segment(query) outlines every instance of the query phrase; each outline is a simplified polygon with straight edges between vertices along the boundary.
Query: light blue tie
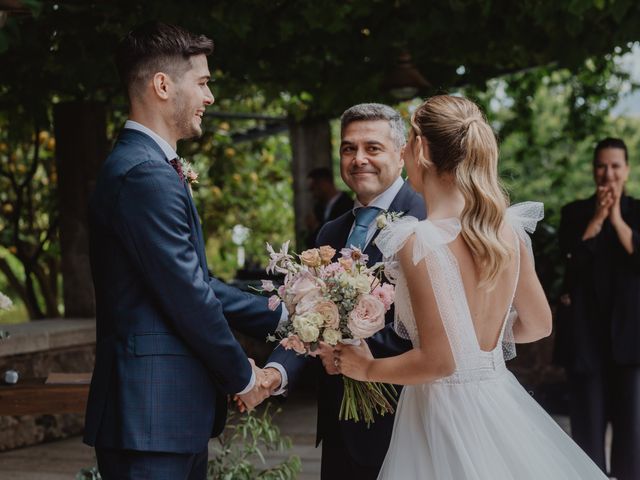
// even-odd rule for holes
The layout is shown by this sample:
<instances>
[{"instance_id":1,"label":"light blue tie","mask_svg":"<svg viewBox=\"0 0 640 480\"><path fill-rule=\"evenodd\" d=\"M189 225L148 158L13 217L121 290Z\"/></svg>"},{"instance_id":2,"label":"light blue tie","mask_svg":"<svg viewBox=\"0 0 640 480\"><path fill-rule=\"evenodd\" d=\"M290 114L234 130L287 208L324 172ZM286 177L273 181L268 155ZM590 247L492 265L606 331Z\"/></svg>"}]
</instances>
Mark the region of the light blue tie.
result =
<instances>
[{"instance_id":1,"label":"light blue tie","mask_svg":"<svg viewBox=\"0 0 640 480\"><path fill-rule=\"evenodd\" d=\"M350 248L352 245L362 250L365 248L369 226L374 219L378 216L380 209L376 207L360 207L355 214L355 224L347 240L346 247Z\"/></svg>"}]
</instances>

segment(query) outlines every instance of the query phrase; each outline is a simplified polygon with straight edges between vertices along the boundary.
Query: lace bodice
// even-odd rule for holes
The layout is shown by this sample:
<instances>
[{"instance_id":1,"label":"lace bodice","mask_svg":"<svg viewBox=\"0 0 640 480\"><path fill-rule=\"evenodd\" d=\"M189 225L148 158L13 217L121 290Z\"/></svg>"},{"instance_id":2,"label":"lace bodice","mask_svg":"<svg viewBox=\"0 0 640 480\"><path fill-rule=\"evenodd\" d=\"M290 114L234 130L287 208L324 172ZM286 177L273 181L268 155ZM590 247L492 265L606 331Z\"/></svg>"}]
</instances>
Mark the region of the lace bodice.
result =
<instances>
[{"instance_id":1,"label":"lace bodice","mask_svg":"<svg viewBox=\"0 0 640 480\"><path fill-rule=\"evenodd\" d=\"M406 280L397 260L397 254L411 236L415 235L412 256L414 264L425 260L440 315L444 325L456 365L455 374L444 381L455 382L480 378L504 366L504 360L516 356L511 325L517 314L512 306L517 276L513 288L509 310L503 321L499 341L495 349L489 352L482 350L478 342L468 304L458 263L448 245L457 237L461 230L460 221L455 218L431 221L427 220L419 221L413 217L403 217L390 224L381 231L376 241L377 246L383 254L386 264L385 272L390 281L396 283L395 318L395 329L400 336L411 340L414 345L418 345L419 339ZM532 233L535 229L537 222L543 218L543 204L535 202L527 202L510 206L507 211L506 219L533 258L531 242L527 232ZM516 249L521 243L516 241Z\"/></svg>"}]
</instances>

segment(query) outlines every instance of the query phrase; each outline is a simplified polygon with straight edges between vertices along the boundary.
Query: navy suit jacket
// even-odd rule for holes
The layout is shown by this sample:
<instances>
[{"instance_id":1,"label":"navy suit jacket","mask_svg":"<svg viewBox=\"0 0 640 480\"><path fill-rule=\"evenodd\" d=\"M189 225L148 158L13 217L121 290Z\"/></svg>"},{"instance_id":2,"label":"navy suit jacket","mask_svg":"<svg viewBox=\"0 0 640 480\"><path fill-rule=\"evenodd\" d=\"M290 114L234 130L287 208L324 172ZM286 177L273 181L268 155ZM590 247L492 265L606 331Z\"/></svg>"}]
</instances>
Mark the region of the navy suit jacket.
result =
<instances>
[{"instance_id":1,"label":"navy suit jacket","mask_svg":"<svg viewBox=\"0 0 640 480\"><path fill-rule=\"evenodd\" d=\"M87 408L84 441L90 445L108 448L185 453L196 453L206 448L208 440L222 430L226 416L227 395L242 391L251 379L251 367L243 350L232 334L229 325L252 336L263 338L277 327L280 313L269 310L265 299L235 289L209 276L205 255L205 245L197 212L187 186L179 177L155 141L142 132L125 129L101 169L90 203L90 255L96 298L97 338L96 359Z\"/></svg>"},{"instance_id":2,"label":"navy suit jacket","mask_svg":"<svg viewBox=\"0 0 640 480\"><path fill-rule=\"evenodd\" d=\"M348 453L358 464L366 466L378 466L382 463L389 445L394 419L394 415L376 416L375 421L368 429L364 422L338 421L339 409L343 394L343 383L341 375L328 375L322 367L318 359L296 355L292 350L287 351L278 346L268 361L280 363L285 368L288 378L288 392L293 389L307 362L315 362L319 380L317 432L316 445L321 441L330 442L340 436L348 449ZM398 336L393 329L393 309L386 316L386 327L366 341L376 358L398 355L412 348L411 342ZM338 251L345 246L354 220L353 211L348 211L336 219L325 224L319 233L317 240L317 246L329 245ZM397 212L423 220L426 216L424 199L405 183L390 205L389 212ZM372 265L382 260L382 255L374 242L379 230L363 252L369 256L368 264Z\"/></svg>"}]
</instances>

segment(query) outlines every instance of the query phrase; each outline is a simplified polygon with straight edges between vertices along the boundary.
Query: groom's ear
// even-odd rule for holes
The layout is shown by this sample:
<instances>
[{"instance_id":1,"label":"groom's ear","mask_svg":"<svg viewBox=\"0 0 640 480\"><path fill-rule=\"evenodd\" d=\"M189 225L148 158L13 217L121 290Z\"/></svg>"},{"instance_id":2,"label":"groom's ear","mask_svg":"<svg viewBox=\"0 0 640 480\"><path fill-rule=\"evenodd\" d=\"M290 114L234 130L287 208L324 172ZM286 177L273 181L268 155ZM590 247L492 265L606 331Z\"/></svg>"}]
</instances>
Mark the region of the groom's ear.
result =
<instances>
[{"instance_id":1,"label":"groom's ear","mask_svg":"<svg viewBox=\"0 0 640 480\"><path fill-rule=\"evenodd\" d=\"M171 78L166 74L162 72L158 72L153 76L152 83L153 89L155 94L160 98L164 100L168 99L169 95L169 89L171 82Z\"/></svg>"}]
</instances>

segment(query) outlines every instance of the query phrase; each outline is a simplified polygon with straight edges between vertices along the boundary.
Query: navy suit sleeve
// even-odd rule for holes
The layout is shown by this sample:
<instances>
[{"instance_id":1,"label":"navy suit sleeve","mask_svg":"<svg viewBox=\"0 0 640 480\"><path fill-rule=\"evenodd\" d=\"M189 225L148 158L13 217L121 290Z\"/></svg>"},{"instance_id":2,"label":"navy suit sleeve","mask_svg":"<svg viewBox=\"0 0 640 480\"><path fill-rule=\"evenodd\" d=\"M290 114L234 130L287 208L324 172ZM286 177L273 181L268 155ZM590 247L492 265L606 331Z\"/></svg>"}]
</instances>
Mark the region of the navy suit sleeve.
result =
<instances>
[{"instance_id":1,"label":"navy suit sleeve","mask_svg":"<svg viewBox=\"0 0 640 480\"><path fill-rule=\"evenodd\" d=\"M190 239L192 233L189 220L188 194L171 167L167 164L147 161L129 171L121 186L112 219L115 229L120 235L127 251L153 296L166 314L167 321L172 324L176 332L210 371L220 388L228 393L235 393L245 389L251 378L251 367L245 354L230 330L220 302L209 285L208 272L203 272L195 249Z\"/></svg>"},{"instance_id":2,"label":"navy suit sleeve","mask_svg":"<svg viewBox=\"0 0 640 480\"><path fill-rule=\"evenodd\" d=\"M308 362L316 360L312 357L297 354L294 350L287 350L280 346L277 346L270 356L266 363L274 362L280 364L285 370L287 374L287 384L286 389L290 394L295 388L295 386Z\"/></svg>"},{"instance_id":3,"label":"navy suit sleeve","mask_svg":"<svg viewBox=\"0 0 640 480\"><path fill-rule=\"evenodd\" d=\"M374 357L379 358L389 357L399 355L412 349L413 347L411 341L400 337L395 331L393 322L391 322L386 324L384 328L375 334L366 341Z\"/></svg>"},{"instance_id":4,"label":"navy suit sleeve","mask_svg":"<svg viewBox=\"0 0 640 480\"><path fill-rule=\"evenodd\" d=\"M264 297L245 292L225 283L210 275L209 284L222 305L223 312L231 327L247 335L264 341L266 336L276 331L282 312L281 306L274 311L268 309L268 300Z\"/></svg>"}]
</instances>

